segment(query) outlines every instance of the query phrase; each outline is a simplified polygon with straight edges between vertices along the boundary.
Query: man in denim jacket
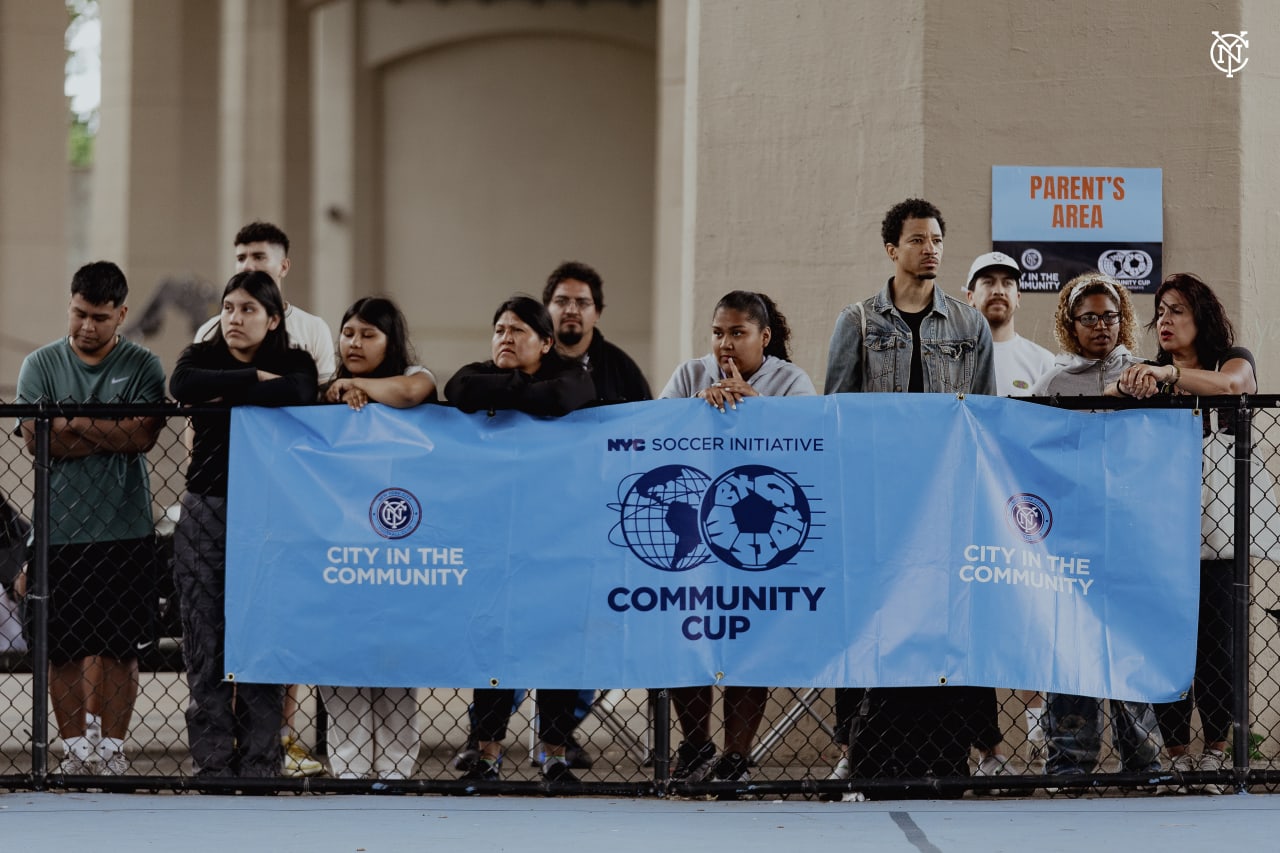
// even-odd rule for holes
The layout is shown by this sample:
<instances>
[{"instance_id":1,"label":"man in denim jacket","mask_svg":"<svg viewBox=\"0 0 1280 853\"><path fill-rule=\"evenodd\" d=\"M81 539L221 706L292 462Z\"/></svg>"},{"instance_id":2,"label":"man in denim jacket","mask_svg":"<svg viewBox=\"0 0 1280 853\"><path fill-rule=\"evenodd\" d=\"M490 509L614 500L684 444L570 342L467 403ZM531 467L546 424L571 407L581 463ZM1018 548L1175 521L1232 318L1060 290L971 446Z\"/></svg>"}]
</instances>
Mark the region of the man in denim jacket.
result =
<instances>
[{"instance_id":1,"label":"man in denim jacket","mask_svg":"<svg viewBox=\"0 0 1280 853\"><path fill-rule=\"evenodd\" d=\"M881 226L886 252L895 265L894 275L875 297L845 307L838 317L830 344L824 393L881 392L996 393L992 335L984 315L963 301L947 296L935 283L943 253L945 225L938 209L926 200L912 198L890 208ZM968 755L971 743L988 752L1002 739L997 720L994 689L969 687L842 689L836 691L837 743L848 743L848 751L829 778L897 777L904 778L969 776ZM876 792L887 796L908 796L906 790Z\"/></svg>"},{"instance_id":2,"label":"man in denim jacket","mask_svg":"<svg viewBox=\"0 0 1280 853\"><path fill-rule=\"evenodd\" d=\"M992 340L989 326L980 312L941 291L935 283L943 253L944 222L937 208L923 199L909 199L893 207L884 218L882 233L886 252L895 265L894 275L876 296L847 306L840 313L830 342L825 393L870 391L996 394Z\"/></svg>"}]
</instances>

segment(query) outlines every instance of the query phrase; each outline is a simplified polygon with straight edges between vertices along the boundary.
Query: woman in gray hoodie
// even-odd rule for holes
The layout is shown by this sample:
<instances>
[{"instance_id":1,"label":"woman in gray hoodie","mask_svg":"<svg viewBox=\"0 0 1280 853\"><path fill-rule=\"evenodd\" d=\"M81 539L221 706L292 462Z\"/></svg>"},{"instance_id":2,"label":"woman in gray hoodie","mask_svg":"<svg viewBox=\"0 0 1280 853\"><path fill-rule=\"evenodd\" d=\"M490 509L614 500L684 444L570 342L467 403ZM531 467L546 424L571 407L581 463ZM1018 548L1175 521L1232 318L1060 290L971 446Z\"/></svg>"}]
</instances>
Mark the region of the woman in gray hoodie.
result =
<instances>
[{"instance_id":1,"label":"woman in gray hoodie","mask_svg":"<svg viewBox=\"0 0 1280 853\"><path fill-rule=\"evenodd\" d=\"M1117 382L1127 367L1144 362L1129 350L1134 345L1135 315L1127 289L1113 279L1094 271L1073 279L1061 292L1056 318L1056 336L1064 351L1055 360L1055 367L1034 385L1032 395L1118 396ZM1092 772L1098 759L1102 724L1102 699L1053 693L1047 695L1048 745L1047 775L1076 775ZM1148 703L1111 700L1112 730L1122 768L1131 772L1158 771L1162 741L1153 707Z\"/></svg>"},{"instance_id":2,"label":"woman in gray hoodie","mask_svg":"<svg viewBox=\"0 0 1280 853\"><path fill-rule=\"evenodd\" d=\"M1131 351L1135 344L1136 320L1128 289L1113 279L1098 272L1089 272L1072 279L1061 292L1055 320L1056 337L1063 350L1055 359L1054 367L1037 381L1030 392L1036 396L1061 395L1088 396L1117 395L1116 382L1127 367L1144 361Z\"/></svg>"},{"instance_id":3,"label":"woman in gray hoodie","mask_svg":"<svg viewBox=\"0 0 1280 853\"><path fill-rule=\"evenodd\" d=\"M718 302L711 321L711 354L680 364L659 397L664 398L699 397L718 410L735 409L749 396L815 396L817 390L804 370L789 361L790 329L786 319L768 295L746 291L732 291ZM694 782L702 780L744 782L749 778L749 757L754 736L763 718L768 697L768 687L734 686L725 687L725 753L718 761L710 733L712 690L708 685L673 689L670 694L685 738L678 748L676 766L672 774L673 781Z\"/></svg>"}]
</instances>

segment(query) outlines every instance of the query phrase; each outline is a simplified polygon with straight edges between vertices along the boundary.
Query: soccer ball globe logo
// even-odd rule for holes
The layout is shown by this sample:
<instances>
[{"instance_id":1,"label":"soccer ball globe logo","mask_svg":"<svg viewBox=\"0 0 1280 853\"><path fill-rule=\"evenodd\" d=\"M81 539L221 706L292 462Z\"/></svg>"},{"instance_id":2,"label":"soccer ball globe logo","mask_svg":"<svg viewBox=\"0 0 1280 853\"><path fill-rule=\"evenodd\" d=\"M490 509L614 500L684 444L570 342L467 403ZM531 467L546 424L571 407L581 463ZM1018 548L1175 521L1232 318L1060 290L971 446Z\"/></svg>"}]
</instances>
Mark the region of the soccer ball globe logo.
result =
<instances>
[{"instance_id":1,"label":"soccer ball globe logo","mask_svg":"<svg viewBox=\"0 0 1280 853\"><path fill-rule=\"evenodd\" d=\"M746 465L731 469L713 481L702 501L700 524L703 540L718 559L733 567L750 571L765 571L785 564L797 554L808 537L811 517L809 502L801 487L785 473L766 466Z\"/></svg>"}]
</instances>

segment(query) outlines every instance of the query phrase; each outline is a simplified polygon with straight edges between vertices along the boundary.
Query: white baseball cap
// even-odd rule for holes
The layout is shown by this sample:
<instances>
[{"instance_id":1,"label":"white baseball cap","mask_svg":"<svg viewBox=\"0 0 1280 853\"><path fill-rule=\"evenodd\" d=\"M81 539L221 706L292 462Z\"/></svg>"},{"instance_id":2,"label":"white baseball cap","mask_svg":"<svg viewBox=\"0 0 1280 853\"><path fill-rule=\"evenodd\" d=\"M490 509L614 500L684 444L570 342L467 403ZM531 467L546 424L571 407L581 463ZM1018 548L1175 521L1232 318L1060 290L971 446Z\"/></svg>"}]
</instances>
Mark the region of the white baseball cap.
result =
<instances>
[{"instance_id":1,"label":"white baseball cap","mask_svg":"<svg viewBox=\"0 0 1280 853\"><path fill-rule=\"evenodd\" d=\"M1020 279L1021 269L1015 260L1008 255L1000 252L991 252L979 256L975 259L970 268L967 281L964 288L966 291L972 289L973 283L978 273L987 268L994 267L1007 268L1014 272Z\"/></svg>"}]
</instances>

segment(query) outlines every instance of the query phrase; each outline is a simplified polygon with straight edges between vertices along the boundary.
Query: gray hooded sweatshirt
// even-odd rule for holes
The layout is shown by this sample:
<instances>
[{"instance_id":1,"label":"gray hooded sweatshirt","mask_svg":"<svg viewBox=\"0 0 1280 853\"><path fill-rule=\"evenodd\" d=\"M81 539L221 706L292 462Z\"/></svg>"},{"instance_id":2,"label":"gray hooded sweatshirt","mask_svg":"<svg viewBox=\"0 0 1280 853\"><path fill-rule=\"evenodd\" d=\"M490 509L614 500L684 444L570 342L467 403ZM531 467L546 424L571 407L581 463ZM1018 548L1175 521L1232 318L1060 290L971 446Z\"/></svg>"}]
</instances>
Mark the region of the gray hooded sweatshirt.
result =
<instances>
[{"instance_id":1,"label":"gray hooded sweatshirt","mask_svg":"<svg viewBox=\"0 0 1280 853\"><path fill-rule=\"evenodd\" d=\"M1068 353L1060 353L1056 356L1053 368L1039 379L1030 391L1033 396L1063 395L1068 396L1101 396L1109 383L1117 380L1125 368L1145 361L1132 353L1123 345L1118 345L1103 359L1099 360Z\"/></svg>"}]
</instances>

